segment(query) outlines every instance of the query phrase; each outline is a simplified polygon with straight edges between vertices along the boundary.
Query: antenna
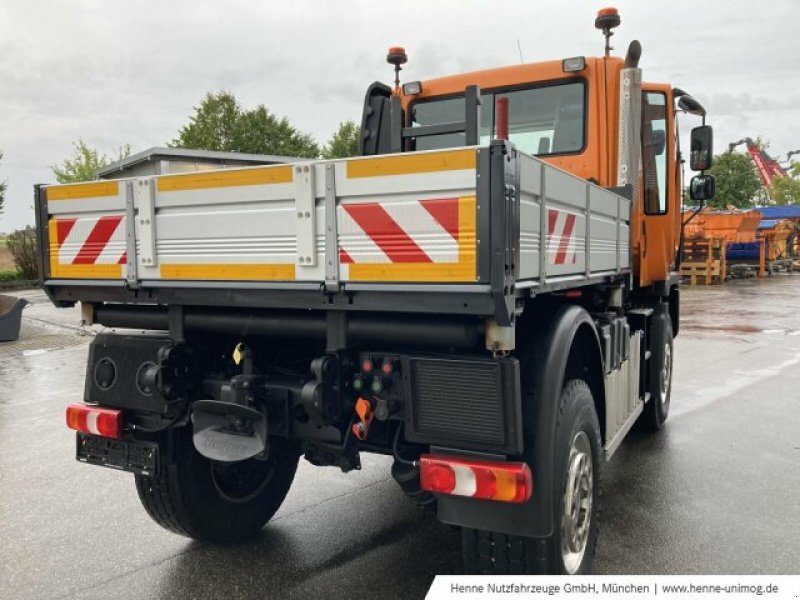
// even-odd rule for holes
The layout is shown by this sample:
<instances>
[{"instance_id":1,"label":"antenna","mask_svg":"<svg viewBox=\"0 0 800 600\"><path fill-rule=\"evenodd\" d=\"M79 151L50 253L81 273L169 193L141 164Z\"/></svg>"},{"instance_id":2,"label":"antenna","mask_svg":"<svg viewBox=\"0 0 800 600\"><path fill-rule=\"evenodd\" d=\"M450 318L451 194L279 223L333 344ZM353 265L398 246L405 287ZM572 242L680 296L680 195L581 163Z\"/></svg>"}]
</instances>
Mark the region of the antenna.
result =
<instances>
[{"instance_id":1,"label":"antenna","mask_svg":"<svg viewBox=\"0 0 800 600\"><path fill-rule=\"evenodd\" d=\"M521 63L524 64L524 60L519 39L517 39L517 42L520 59Z\"/></svg>"}]
</instances>

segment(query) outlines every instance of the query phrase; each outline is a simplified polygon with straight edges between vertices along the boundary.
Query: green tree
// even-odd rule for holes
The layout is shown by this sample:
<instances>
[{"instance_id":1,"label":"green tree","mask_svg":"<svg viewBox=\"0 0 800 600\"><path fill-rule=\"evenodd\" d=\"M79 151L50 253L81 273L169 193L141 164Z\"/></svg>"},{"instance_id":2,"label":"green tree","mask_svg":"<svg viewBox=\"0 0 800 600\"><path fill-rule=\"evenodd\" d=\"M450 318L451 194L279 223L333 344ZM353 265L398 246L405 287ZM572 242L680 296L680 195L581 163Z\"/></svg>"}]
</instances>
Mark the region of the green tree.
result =
<instances>
[{"instance_id":1,"label":"green tree","mask_svg":"<svg viewBox=\"0 0 800 600\"><path fill-rule=\"evenodd\" d=\"M291 125L286 117L279 118L274 115L262 104L251 110L244 110L231 92L222 91L216 94L208 93L199 106L194 107L195 114L189 117L189 123L180 129L177 137L168 145L180 148L264 154L271 154L315 158L319 156L319 147L311 135L298 130Z\"/></svg>"},{"instance_id":2,"label":"green tree","mask_svg":"<svg viewBox=\"0 0 800 600\"><path fill-rule=\"evenodd\" d=\"M90 147L80 138L77 142L73 142L74 151L71 157L66 159L59 165L51 165L51 170L59 183L71 183L91 180L95 178L95 171L111 163L128 157L131 153L131 144L125 144L118 149L118 157L113 159L104 154L100 154L97 150Z\"/></svg>"},{"instance_id":3,"label":"green tree","mask_svg":"<svg viewBox=\"0 0 800 600\"><path fill-rule=\"evenodd\" d=\"M3 208L5 199L5 194L7 187L7 183L4 181L0 181L0 214L4 213L3 212ZM0 161L3 156L2 152L0 152Z\"/></svg>"},{"instance_id":4,"label":"green tree","mask_svg":"<svg viewBox=\"0 0 800 600\"><path fill-rule=\"evenodd\" d=\"M800 203L800 180L790 176L785 177L778 177L774 179L770 188L770 195L773 203L781 205L790 204L796 204Z\"/></svg>"},{"instance_id":5,"label":"green tree","mask_svg":"<svg viewBox=\"0 0 800 600\"><path fill-rule=\"evenodd\" d=\"M343 158L349 157L357 155L360 135L360 128L353 120L349 120L340 123L338 130L332 136L321 152L324 159Z\"/></svg>"},{"instance_id":6,"label":"green tree","mask_svg":"<svg viewBox=\"0 0 800 600\"><path fill-rule=\"evenodd\" d=\"M181 128L178 133L178 138L172 141L171 146L192 149L201 149L217 151L231 151L235 145L234 134L236 124L241 114L241 108L232 94L224 92L217 94L208 93L200 105L194 108L195 114L189 117L189 124Z\"/></svg>"},{"instance_id":7,"label":"green tree","mask_svg":"<svg viewBox=\"0 0 800 600\"><path fill-rule=\"evenodd\" d=\"M716 194L714 199L707 204L720 208L732 205L738 208L745 208L753 206L753 201L763 193L763 187L749 156L741 153L726 152L722 154L715 156L713 166L707 171L716 177Z\"/></svg>"}]
</instances>

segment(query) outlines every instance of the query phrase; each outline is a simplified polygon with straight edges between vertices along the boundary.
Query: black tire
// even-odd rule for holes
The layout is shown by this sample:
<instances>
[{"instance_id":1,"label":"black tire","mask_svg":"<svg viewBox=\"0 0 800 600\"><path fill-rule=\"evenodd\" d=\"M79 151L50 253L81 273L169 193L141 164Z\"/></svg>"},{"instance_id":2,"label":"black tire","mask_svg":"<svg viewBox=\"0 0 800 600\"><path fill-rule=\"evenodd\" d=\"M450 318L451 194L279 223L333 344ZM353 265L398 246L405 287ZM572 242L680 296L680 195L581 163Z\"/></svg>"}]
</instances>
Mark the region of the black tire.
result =
<instances>
[{"instance_id":1,"label":"black tire","mask_svg":"<svg viewBox=\"0 0 800 600\"><path fill-rule=\"evenodd\" d=\"M673 348L673 335L671 321L668 315L662 313L653 318L651 333L652 339L648 390L650 394L650 400L646 403L638 422L641 430L652 432L662 429L668 417L671 397L673 364L674 355Z\"/></svg>"},{"instance_id":2,"label":"black tire","mask_svg":"<svg viewBox=\"0 0 800 600\"><path fill-rule=\"evenodd\" d=\"M163 466L158 477L135 475L137 491L142 504L149 515L156 523L171 531L197 540L220 543L241 542L255 537L280 506L289 490L295 474L299 457L298 451L283 439L269 439L269 458L265 460L252 459L228 465L211 461L198 453L193 446L190 426L172 432L174 461Z\"/></svg>"},{"instance_id":3,"label":"black tire","mask_svg":"<svg viewBox=\"0 0 800 600\"><path fill-rule=\"evenodd\" d=\"M556 474L554 512L555 534L546 540L464 528L462 532L462 548L466 572L480 574L587 574L592 572L598 533L598 521L600 498L599 487L602 469L600 428L591 390L584 380L574 379L564 385L560 400L555 433L555 470ZM569 477L573 471L580 472L581 456L591 460L589 465L588 484L582 511L575 511L582 540L572 540L573 544L582 548L582 552L564 553L570 546L566 537L572 529L563 517L567 506L567 488L568 480L574 490L575 477ZM574 446L577 439L581 440L580 451L576 455Z\"/></svg>"}]
</instances>

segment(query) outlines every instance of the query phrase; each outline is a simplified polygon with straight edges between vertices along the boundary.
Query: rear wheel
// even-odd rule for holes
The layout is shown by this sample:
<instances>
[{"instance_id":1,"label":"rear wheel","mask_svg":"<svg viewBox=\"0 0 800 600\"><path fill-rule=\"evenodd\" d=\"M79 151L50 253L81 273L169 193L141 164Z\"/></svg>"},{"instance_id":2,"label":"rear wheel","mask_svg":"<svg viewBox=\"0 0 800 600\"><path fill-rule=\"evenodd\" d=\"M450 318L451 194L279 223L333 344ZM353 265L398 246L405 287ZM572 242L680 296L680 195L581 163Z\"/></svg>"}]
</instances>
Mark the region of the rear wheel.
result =
<instances>
[{"instance_id":1,"label":"rear wheel","mask_svg":"<svg viewBox=\"0 0 800 600\"><path fill-rule=\"evenodd\" d=\"M493 574L586 574L591 572L593 563L598 532L599 490L601 471L601 441L599 424L590 388L583 380L573 379L564 386L560 400L555 436L555 480L554 517L557 532L546 540L464 528L462 536L462 544L465 567L468 573Z\"/></svg>"},{"instance_id":2,"label":"rear wheel","mask_svg":"<svg viewBox=\"0 0 800 600\"><path fill-rule=\"evenodd\" d=\"M135 479L138 493L143 506L152 519L166 529L195 539L214 542L238 542L254 537L279 508L290 488L297 467L299 452L283 439L270 439L269 458L265 460L250 459L235 463L221 463L209 460L198 453L193 446L190 427L173 432L174 461L163 466L159 475L155 477L137 475Z\"/></svg>"}]
</instances>

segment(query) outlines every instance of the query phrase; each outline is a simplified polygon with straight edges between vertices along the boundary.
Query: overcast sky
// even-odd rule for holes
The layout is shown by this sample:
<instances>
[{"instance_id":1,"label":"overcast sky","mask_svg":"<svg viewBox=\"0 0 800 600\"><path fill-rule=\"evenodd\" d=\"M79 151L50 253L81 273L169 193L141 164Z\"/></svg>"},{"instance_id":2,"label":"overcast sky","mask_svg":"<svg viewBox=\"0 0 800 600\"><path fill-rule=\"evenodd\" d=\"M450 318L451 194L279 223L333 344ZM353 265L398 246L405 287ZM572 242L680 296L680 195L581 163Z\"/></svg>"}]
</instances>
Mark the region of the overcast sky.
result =
<instances>
[{"instance_id":1,"label":"overcast sky","mask_svg":"<svg viewBox=\"0 0 800 600\"><path fill-rule=\"evenodd\" d=\"M262 103L323 143L342 120L359 119L364 90L373 79L392 80L391 67L384 62L388 46L404 45L410 57L403 79L412 80L519 62L518 39L526 62L602 53L602 35L593 28L594 13L608 2L519 0L440 0L389 2L378 0L215 1L0 0L0 151L0 179L8 182L5 214L0 217L0 233L33 223L32 184L53 181L49 166L71 155L71 143L79 138L108 154L128 142L135 152L171 141L207 91L229 90L246 108ZM696 0L607 0L619 8L623 23L613 40L621 55L632 38L642 41L644 79L670 83L688 90L705 103L715 129L716 151L721 152L731 140L760 136L771 142L770 152L783 159L789 150L800 149L800 40L798 0L700 2Z\"/></svg>"}]
</instances>

